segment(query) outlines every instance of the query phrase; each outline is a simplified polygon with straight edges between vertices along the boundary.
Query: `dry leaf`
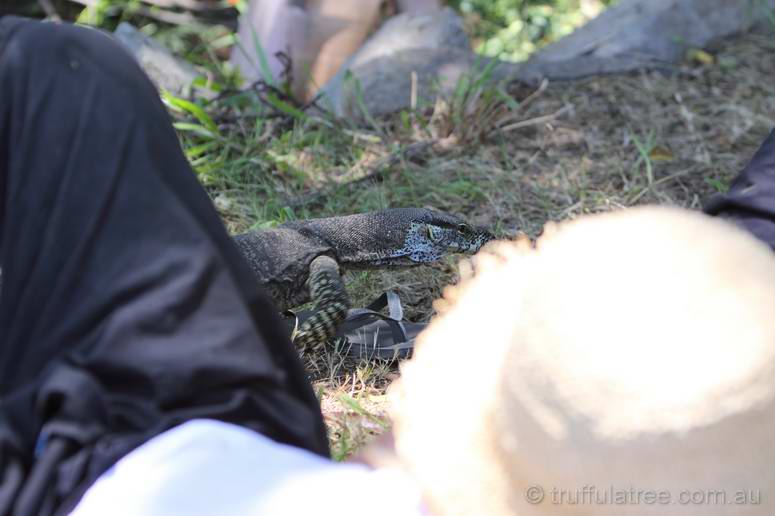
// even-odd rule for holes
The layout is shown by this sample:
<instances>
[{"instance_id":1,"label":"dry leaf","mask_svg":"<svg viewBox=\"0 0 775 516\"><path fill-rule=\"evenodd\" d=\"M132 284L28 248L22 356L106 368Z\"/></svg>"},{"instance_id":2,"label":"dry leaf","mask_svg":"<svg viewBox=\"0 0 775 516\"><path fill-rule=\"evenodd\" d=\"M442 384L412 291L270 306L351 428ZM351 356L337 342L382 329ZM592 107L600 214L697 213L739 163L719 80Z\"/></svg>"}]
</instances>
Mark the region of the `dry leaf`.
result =
<instances>
[{"instance_id":1,"label":"dry leaf","mask_svg":"<svg viewBox=\"0 0 775 516\"><path fill-rule=\"evenodd\" d=\"M674 154L667 147L656 146L651 150L649 154L649 158L653 161L658 162L666 162L673 161L675 158Z\"/></svg>"},{"instance_id":2,"label":"dry leaf","mask_svg":"<svg viewBox=\"0 0 775 516\"><path fill-rule=\"evenodd\" d=\"M699 49L691 49L687 51L687 56L690 61L703 65L709 66L714 65L716 61L715 57L711 54L703 50Z\"/></svg>"}]
</instances>

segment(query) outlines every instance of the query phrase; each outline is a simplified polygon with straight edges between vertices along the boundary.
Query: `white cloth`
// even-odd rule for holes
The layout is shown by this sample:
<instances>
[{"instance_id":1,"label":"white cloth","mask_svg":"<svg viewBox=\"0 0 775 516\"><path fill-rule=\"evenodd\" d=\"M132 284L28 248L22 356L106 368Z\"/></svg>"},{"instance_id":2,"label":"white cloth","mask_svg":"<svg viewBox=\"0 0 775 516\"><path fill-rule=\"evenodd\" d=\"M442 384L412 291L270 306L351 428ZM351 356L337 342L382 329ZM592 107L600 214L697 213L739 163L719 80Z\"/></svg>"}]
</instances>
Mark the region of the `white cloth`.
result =
<instances>
[{"instance_id":1,"label":"white cloth","mask_svg":"<svg viewBox=\"0 0 775 516\"><path fill-rule=\"evenodd\" d=\"M311 514L344 516L355 515L421 515L420 492L406 475L396 470L371 470L361 465L332 462L301 449L277 443L257 433L233 424L201 419L185 423L150 440L124 457L93 484L71 515L76 516L134 515L153 516L181 515L190 516L207 515L274 516Z\"/></svg>"}]
</instances>

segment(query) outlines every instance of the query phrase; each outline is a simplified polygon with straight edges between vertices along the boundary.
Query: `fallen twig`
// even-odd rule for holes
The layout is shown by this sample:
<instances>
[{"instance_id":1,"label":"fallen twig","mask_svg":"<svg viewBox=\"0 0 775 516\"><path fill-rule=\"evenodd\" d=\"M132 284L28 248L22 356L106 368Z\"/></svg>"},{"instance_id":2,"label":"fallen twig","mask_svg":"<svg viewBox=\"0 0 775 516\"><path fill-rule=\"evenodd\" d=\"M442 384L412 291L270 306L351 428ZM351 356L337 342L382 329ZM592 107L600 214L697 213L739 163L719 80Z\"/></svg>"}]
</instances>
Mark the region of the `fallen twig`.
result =
<instances>
[{"instance_id":1,"label":"fallen twig","mask_svg":"<svg viewBox=\"0 0 775 516\"><path fill-rule=\"evenodd\" d=\"M519 104L519 109L523 110L535 100L539 97L545 92L548 87L549 83L548 79L543 79L538 89L533 92L529 95Z\"/></svg>"},{"instance_id":2,"label":"fallen twig","mask_svg":"<svg viewBox=\"0 0 775 516\"><path fill-rule=\"evenodd\" d=\"M548 87L549 83L548 79L544 79L536 90L532 92L523 100L519 104L516 110L508 116L502 117L498 125L503 126L507 125L513 121L518 120L524 113L529 105L541 96L545 92Z\"/></svg>"},{"instance_id":3,"label":"fallen twig","mask_svg":"<svg viewBox=\"0 0 775 516\"><path fill-rule=\"evenodd\" d=\"M494 129L490 134L490 136L497 133L504 133L531 126L544 124L555 120L570 111L574 106L567 104L555 112L551 114L537 117L525 120Z\"/></svg>"}]
</instances>

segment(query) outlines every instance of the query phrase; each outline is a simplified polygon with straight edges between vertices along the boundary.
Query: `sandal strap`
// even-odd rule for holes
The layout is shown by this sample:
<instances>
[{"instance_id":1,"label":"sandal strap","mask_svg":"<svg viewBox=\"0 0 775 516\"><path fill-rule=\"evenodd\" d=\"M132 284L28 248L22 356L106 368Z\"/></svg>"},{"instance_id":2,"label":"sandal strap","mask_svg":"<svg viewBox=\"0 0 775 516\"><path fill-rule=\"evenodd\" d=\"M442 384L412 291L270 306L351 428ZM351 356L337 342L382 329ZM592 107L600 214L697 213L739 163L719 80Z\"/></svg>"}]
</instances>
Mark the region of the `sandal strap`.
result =
<instances>
[{"instance_id":1,"label":"sandal strap","mask_svg":"<svg viewBox=\"0 0 775 516\"><path fill-rule=\"evenodd\" d=\"M399 295L394 291L387 291L369 304L366 309L378 312L387 307L391 318L397 321L402 321L404 317L404 311Z\"/></svg>"},{"instance_id":2,"label":"sandal strap","mask_svg":"<svg viewBox=\"0 0 775 516\"><path fill-rule=\"evenodd\" d=\"M366 309L353 309L348 312L346 323L346 328L340 329L339 336L343 337L347 333L356 332L358 328L374 322L377 319L385 321L388 325L391 332L394 344L404 343L408 340L403 323L377 311Z\"/></svg>"}]
</instances>

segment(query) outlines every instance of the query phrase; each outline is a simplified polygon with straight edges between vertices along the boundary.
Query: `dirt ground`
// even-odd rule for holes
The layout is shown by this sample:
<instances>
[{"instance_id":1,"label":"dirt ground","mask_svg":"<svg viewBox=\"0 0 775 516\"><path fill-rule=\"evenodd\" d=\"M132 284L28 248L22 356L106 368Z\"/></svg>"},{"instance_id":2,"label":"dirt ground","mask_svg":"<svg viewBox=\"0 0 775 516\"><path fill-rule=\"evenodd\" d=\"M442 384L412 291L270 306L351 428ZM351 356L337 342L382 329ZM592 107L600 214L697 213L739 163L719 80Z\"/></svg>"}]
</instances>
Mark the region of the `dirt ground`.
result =
<instances>
[{"instance_id":1,"label":"dirt ground","mask_svg":"<svg viewBox=\"0 0 775 516\"><path fill-rule=\"evenodd\" d=\"M694 53L672 74L649 72L625 76L597 77L571 83L553 83L540 93L517 86L511 90L521 101L530 96L518 125L482 143L437 155L420 163L408 163L409 177L390 178L369 188L388 191L408 183L446 185L433 206L465 215L470 221L494 227L502 237L524 232L535 238L547 221L565 219L642 204L666 204L698 209L717 191L724 190L775 124L775 38L770 34L749 34L729 41L706 53ZM396 364L350 363L334 354L310 359L330 429L334 455L342 458L388 426L384 390L398 375ZM409 270L354 274L348 278L358 305L389 288L398 291L406 306L408 319L427 322L433 314L432 303L444 285L455 281L456 258L440 265ZM422 198L433 203L433 195Z\"/></svg>"}]
</instances>

